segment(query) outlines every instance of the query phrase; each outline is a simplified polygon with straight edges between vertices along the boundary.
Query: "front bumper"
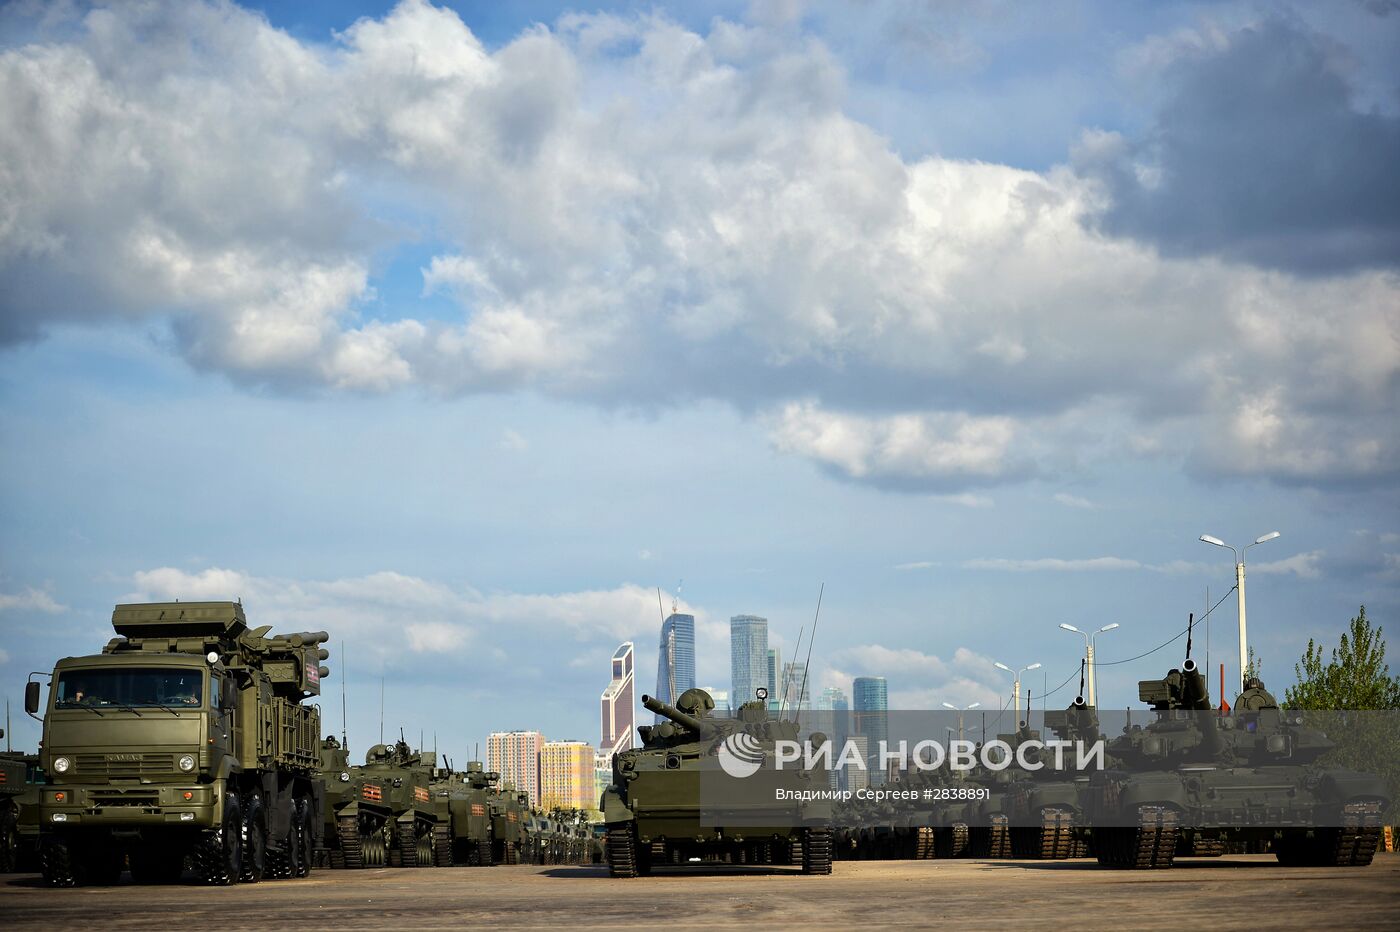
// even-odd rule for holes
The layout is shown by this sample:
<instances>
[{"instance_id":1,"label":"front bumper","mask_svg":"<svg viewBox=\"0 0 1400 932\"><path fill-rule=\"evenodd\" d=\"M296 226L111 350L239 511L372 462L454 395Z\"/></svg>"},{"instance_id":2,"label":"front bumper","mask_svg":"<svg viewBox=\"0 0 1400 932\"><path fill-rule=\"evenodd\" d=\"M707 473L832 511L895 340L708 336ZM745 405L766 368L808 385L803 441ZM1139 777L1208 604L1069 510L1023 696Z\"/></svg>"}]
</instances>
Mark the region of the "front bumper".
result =
<instances>
[{"instance_id":1,"label":"front bumper","mask_svg":"<svg viewBox=\"0 0 1400 932\"><path fill-rule=\"evenodd\" d=\"M223 794L217 784L66 785L44 786L41 795L41 824L46 830L69 826L89 828L134 828L154 826L184 826L198 828L214 828L221 823Z\"/></svg>"}]
</instances>

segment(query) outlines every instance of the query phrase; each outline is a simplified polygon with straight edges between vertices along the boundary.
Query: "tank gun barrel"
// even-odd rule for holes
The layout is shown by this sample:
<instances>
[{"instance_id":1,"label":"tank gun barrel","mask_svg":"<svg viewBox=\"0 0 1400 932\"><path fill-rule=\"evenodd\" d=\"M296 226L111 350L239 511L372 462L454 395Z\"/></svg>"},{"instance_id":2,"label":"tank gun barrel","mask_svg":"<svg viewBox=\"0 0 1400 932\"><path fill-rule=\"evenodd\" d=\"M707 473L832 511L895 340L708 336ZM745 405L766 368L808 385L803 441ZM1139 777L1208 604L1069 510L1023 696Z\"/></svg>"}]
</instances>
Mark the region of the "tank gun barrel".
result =
<instances>
[{"instance_id":1,"label":"tank gun barrel","mask_svg":"<svg viewBox=\"0 0 1400 932\"><path fill-rule=\"evenodd\" d=\"M698 733L702 731L702 724L701 720L653 697L643 694L642 699L643 706L656 714L661 715L677 723Z\"/></svg>"}]
</instances>

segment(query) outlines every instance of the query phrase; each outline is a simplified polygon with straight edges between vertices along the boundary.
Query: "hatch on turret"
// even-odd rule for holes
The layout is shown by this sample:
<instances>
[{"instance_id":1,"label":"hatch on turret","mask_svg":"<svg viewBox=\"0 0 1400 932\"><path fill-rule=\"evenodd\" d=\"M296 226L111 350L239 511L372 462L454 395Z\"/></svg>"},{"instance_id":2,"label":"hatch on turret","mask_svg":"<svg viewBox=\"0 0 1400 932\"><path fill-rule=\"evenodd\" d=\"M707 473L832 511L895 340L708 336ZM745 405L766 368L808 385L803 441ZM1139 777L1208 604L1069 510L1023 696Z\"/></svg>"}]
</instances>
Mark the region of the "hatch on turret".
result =
<instances>
[{"instance_id":1,"label":"hatch on turret","mask_svg":"<svg viewBox=\"0 0 1400 932\"><path fill-rule=\"evenodd\" d=\"M199 637L236 638L247 629L246 618L241 603L222 602L185 602L122 604L115 606L112 617L113 627L117 634L130 638L161 637Z\"/></svg>"}]
</instances>

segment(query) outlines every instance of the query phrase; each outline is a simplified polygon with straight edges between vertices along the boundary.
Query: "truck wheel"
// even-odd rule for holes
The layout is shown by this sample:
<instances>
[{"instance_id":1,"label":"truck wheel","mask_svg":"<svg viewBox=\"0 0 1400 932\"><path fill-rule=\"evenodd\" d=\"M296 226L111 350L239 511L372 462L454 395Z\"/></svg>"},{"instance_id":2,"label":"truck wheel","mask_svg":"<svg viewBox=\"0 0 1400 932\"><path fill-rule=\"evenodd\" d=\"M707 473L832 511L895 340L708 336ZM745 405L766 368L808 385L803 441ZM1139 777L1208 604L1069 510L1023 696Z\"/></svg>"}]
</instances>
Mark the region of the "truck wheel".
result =
<instances>
[{"instance_id":1,"label":"truck wheel","mask_svg":"<svg viewBox=\"0 0 1400 932\"><path fill-rule=\"evenodd\" d=\"M50 838L43 841L40 854L42 876L46 885L54 887L74 887L82 885L85 879L84 872L80 864L76 863L68 843L64 840Z\"/></svg>"},{"instance_id":2,"label":"truck wheel","mask_svg":"<svg viewBox=\"0 0 1400 932\"><path fill-rule=\"evenodd\" d=\"M14 811L7 808L0 815L0 873L12 873L17 869L19 840L17 829L17 817Z\"/></svg>"},{"instance_id":3,"label":"truck wheel","mask_svg":"<svg viewBox=\"0 0 1400 932\"><path fill-rule=\"evenodd\" d=\"M241 831L241 869L240 880L245 883L255 883L262 880L267 870L267 838L266 815L263 805L261 794L254 792L246 799Z\"/></svg>"},{"instance_id":4,"label":"truck wheel","mask_svg":"<svg viewBox=\"0 0 1400 932\"><path fill-rule=\"evenodd\" d=\"M293 837L296 854L293 859L291 875L296 878L304 878L312 871L312 858L314 838L314 826L312 822L312 810L311 801L304 796L296 800L294 815Z\"/></svg>"},{"instance_id":5,"label":"truck wheel","mask_svg":"<svg viewBox=\"0 0 1400 932\"><path fill-rule=\"evenodd\" d=\"M223 822L219 828L206 834L200 843L195 857L197 869L203 882L210 885L227 886L238 882L241 872L242 832L242 814L237 798L229 795L225 800Z\"/></svg>"}]
</instances>

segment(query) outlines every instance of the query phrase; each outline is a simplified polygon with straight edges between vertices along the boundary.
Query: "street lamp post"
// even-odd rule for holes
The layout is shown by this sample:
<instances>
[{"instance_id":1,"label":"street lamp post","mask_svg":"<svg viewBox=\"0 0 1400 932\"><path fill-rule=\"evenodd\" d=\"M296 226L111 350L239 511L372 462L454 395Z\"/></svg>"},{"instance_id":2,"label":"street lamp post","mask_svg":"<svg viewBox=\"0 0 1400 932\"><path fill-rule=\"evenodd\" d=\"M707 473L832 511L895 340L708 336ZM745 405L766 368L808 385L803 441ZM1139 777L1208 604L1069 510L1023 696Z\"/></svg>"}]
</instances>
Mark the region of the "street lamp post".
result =
<instances>
[{"instance_id":1,"label":"street lamp post","mask_svg":"<svg viewBox=\"0 0 1400 932\"><path fill-rule=\"evenodd\" d=\"M1083 635L1085 639L1085 644L1087 692L1087 704L1092 707L1096 707L1096 691L1095 652L1094 641L1097 635L1120 627L1119 623L1112 623L1092 632L1086 632L1066 623L1061 623L1059 627L1066 630Z\"/></svg>"},{"instance_id":2,"label":"street lamp post","mask_svg":"<svg viewBox=\"0 0 1400 932\"><path fill-rule=\"evenodd\" d=\"M963 715L964 711L975 709L980 707L980 702L975 702L966 707L960 708L948 702L942 702L944 707L958 712L958 740L964 740L964 724Z\"/></svg>"},{"instance_id":3,"label":"street lamp post","mask_svg":"<svg viewBox=\"0 0 1400 932\"><path fill-rule=\"evenodd\" d=\"M1014 699L1014 712L1017 728L1020 724L1019 713L1019 708L1021 681L1021 674L1041 667L1040 663L1032 664L1017 671L999 662L994 662L994 666L1013 675L1014 679L1013 693Z\"/></svg>"},{"instance_id":4,"label":"street lamp post","mask_svg":"<svg viewBox=\"0 0 1400 932\"><path fill-rule=\"evenodd\" d=\"M1245 574L1245 554L1250 547L1281 537L1281 531L1272 531L1257 538L1251 543L1240 549L1236 549L1218 538L1210 535L1203 535L1198 539L1209 544L1231 550L1235 558L1238 623L1240 679L1242 689L1248 662L1248 655L1246 621Z\"/></svg>"}]
</instances>

